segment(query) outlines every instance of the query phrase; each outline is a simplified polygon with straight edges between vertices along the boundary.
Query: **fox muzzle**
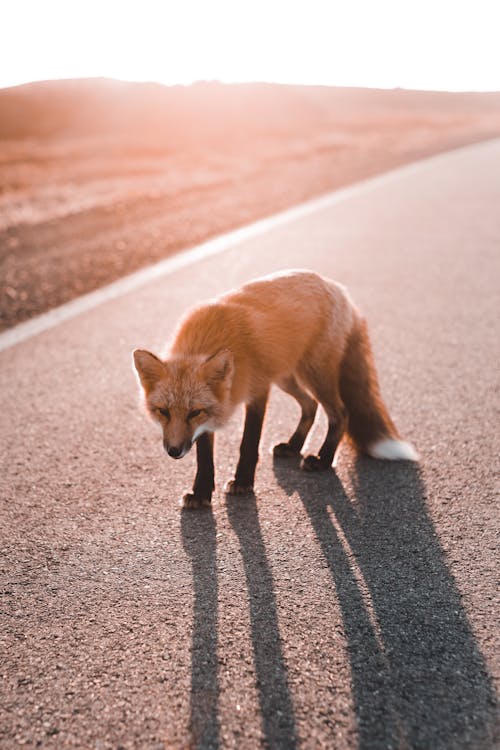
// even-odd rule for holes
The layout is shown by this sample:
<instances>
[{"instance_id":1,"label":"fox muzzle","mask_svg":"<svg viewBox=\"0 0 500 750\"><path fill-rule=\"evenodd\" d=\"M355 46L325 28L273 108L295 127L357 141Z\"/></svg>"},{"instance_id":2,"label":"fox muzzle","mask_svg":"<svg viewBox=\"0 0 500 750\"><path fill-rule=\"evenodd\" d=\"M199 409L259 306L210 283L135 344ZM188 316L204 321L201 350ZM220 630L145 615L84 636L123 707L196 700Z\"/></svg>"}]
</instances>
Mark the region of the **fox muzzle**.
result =
<instances>
[{"instance_id":1,"label":"fox muzzle","mask_svg":"<svg viewBox=\"0 0 500 750\"><path fill-rule=\"evenodd\" d=\"M179 446L169 445L165 440L163 444L165 450L169 456L175 459L179 459L185 456L191 448L191 443L185 442Z\"/></svg>"}]
</instances>

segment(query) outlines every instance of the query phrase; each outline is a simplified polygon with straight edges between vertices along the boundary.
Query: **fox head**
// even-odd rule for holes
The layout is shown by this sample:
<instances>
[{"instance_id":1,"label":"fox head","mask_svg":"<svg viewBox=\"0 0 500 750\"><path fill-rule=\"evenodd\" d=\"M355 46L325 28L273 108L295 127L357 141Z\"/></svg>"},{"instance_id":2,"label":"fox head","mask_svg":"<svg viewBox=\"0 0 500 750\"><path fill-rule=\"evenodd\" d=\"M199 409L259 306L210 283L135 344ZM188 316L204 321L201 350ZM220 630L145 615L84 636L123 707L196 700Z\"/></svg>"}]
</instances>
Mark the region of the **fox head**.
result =
<instances>
[{"instance_id":1,"label":"fox head","mask_svg":"<svg viewBox=\"0 0 500 750\"><path fill-rule=\"evenodd\" d=\"M223 426L231 415L230 392L234 370L234 361L232 353L226 349L222 349L210 356L194 355L179 356L163 361L153 354L145 350L135 350L133 354L135 369L144 394L146 408L151 417L160 424L163 434L163 445L169 456L178 459L186 455L198 437L206 431L212 431Z\"/></svg>"}]
</instances>

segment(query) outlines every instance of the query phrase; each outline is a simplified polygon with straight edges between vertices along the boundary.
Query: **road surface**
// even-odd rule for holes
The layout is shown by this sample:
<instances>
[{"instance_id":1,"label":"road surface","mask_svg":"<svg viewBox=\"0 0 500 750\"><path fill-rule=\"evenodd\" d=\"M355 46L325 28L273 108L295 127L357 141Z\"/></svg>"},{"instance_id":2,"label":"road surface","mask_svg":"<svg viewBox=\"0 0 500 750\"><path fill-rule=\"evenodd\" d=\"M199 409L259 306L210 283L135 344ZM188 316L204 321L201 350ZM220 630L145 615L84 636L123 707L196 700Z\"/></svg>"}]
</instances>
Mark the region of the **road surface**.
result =
<instances>
[{"instance_id":1,"label":"road surface","mask_svg":"<svg viewBox=\"0 0 500 750\"><path fill-rule=\"evenodd\" d=\"M496 746L495 671L498 667L495 548L498 530L494 480L499 456L498 335L500 260L500 141L495 141L437 157L352 190L344 198L292 216L211 256L186 265L6 348L0 355L2 468L1 472L2 686L0 748L201 748L456 749L491 750ZM189 306L256 276L286 267L309 267L344 282L368 317L384 394L400 431L420 451L421 466L358 459L344 448L335 474L303 475L295 463L273 462L269 448L290 435L298 415L294 401L274 391L263 434L254 498L225 498L222 487L235 468L242 414L218 438L216 454L217 488L212 511L181 512L177 501L193 480L194 455L175 463L164 455L158 433L140 411L130 355L135 346L161 350L179 317ZM320 420L309 443L319 445L325 424Z\"/></svg>"}]
</instances>

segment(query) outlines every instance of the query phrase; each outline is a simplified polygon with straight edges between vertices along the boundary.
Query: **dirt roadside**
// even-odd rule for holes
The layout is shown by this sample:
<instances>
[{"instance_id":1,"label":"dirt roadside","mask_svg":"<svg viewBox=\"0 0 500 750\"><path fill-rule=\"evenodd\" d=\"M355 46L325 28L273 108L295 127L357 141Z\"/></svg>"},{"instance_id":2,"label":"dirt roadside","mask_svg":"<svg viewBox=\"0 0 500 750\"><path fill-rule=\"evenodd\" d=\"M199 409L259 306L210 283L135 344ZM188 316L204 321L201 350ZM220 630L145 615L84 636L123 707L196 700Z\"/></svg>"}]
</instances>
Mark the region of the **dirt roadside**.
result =
<instances>
[{"instance_id":1,"label":"dirt roadside","mask_svg":"<svg viewBox=\"0 0 500 750\"><path fill-rule=\"evenodd\" d=\"M286 128L273 126L264 135L249 126L246 132L237 116L234 123L239 139L196 139L196 133L185 143L171 144L155 139L140 143L134 133L57 133L47 137L4 138L0 145L0 331L205 239L328 191L432 154L500 135L500 106L476 108L444 97L438 109L435 101L410 108L393 107L386 97L375 113L358 101L356 111L339 108L326 114L316 107Z\"/></svg>"}]
</instances>

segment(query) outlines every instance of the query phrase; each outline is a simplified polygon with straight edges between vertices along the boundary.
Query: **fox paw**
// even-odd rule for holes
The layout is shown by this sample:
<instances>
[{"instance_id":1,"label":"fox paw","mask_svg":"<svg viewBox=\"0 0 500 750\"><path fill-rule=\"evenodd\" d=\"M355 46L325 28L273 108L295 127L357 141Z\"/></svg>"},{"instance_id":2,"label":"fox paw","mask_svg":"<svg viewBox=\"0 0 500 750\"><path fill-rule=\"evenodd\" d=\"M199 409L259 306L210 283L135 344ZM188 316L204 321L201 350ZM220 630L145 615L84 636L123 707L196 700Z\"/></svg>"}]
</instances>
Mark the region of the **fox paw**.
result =
<instances>
[{"instance_id":1,"label":"fox paw","mask_svg":"<svg viewBox=\"0 0 500 750\"><path fill-rule=\"evenodd\" d=\"M294 448L288 443L280 443L275 445L273 449L273 455L276 457L281 458L296 457L300 455L300 451Z\"/></svg>"},{"instance_id":2,"label":"fox paw","mask_svg":"<svg viewBox=\"0 0 500 750\"><path fill-rule=\"evenodd\" d=\"M192 493L186 493L182 498L181 504L183 508L193 509L197 509L205 507L211 507L211 499L203 497L196 496Z\"/></svg>"},{"instance_id":3,"label":"fox paw","mask_svg":"<svg viewBox=\"0 0 500 750\"><path fill-rule=\"evenodd\" d=\"M236 480L231 480L226 483L225 489L225 493L229 495L240 495L253 494L254 490L252 485L242 485L236 482Z\"/></svg>"},{"instance_id":4,"label":"fox paw","mask_svg":"<svg viewBox=\"0 0 500 750\"><path fill-rule=\"evenodd\" d=\"M315 471L325 471L330 469L332 467L328 464L324 464L318 456L314 455L308 455L302 459L300 467L303 470L312 472Z\"/></svg>"}]
</instances>

